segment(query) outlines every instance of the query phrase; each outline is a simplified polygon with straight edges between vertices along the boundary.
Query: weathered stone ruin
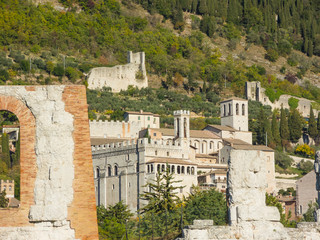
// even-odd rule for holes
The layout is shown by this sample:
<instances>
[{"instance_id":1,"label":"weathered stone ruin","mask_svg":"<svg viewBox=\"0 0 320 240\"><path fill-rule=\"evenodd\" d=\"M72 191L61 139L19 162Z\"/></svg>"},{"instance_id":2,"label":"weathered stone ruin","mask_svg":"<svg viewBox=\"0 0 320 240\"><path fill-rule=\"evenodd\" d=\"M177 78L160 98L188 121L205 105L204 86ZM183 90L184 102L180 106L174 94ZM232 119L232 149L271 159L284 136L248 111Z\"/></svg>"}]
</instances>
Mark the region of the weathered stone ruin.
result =
<instances>
[{"instance_id":1,"label":"weathered stone ruin","mask_svg":"<svg viewBox=\"0 0 320 240\"><path fill-rule=\"evenodd\" d=\"M90 72L88 78L88 89L101 89L104 87L110 87L112 90L112 92L119 92L122 90L127 90L128 86L131 85L139 88L148 87L148 81L146 73L145 60L145 53L143 52L133 53L129 50L127 58L127 64L123 65L119 65L112 67L103 67L93 68Z\"/></svg>"},{"instance_id":2,"label":"weathered stone ruin","mask_svg":"<svg viewBox=\"0 0 320 240\"><path fill-rule=\"evenodd\" d=\"M98 234L94 193L94 188L87 107L85 86L0 86L0 110L6 110L12 112L18 117L20 124L20 166L21 170L20 181L21 196L19 208L0 209L0 239L13 240L19 239L45 240L98 239Z\"/></svg>"},{"instance_id":3,"label":"weathered stone ruin","mask_svg":"<svg viewBox=\"0 0 320 240\"><path fill-rule=\"evenodd\" d=\"M320 226L315 223L299 223L297 228L285 228L280 222L280 216L276 207L272 207L266 206L265 199L265 191L267 187L266 180L266 163L267 159L264 152L256 150L242 150L235 147L231 149L229 161L228 162L229 167L227 180L228 188L227 199L229 207L229 226L213 226L213 222L209 220L198 220L194 221L194 225L188 226L183 232L184 240L193 240L197 239L206 240L229 239L258 240L303 239L315 240L320 238Z\"/></svg>"}]
</instances>

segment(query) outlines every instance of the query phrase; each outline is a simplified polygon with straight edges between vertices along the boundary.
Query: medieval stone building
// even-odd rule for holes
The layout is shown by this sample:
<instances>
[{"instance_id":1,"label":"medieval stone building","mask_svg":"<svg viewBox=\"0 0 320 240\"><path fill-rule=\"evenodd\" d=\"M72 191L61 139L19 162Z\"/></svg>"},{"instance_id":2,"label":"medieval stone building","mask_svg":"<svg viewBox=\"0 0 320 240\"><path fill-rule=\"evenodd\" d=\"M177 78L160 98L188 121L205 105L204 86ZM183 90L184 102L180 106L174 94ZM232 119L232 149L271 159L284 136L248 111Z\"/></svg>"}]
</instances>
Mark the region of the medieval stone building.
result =
<instances>
[{"instance_id":1,"label":"medieval stone building","mask_svg":"<svg viewBox=\"0 0 320 240\"><path fill-rule=\"evenodd\" d=\"M174 176L174 180L180 180L179 186L183 186L177 192L179 196L185 195L191 192L193 185L198 185L198 176L218 170L223 171L227 166L231 148L238 149L257 149L264 152L263 156L267 165L268 192L273 192L275 188L274 175L274 151L266 146L252 146L252 133L248 131L248 105L247 100L234 98L221 102L221 125L209 125L202 130L190 130L189 124L190 116L190 111L180 110L174 112L174 129L160 128L145 128L141 125L135 128L136 134L130 126L131 122L117 122L117 126L125 126L119 134L119 138L115 138L116 134L113 129L98 129L115 123L99 122L91 122L90 127L95 130L91 130L91 140L95 178L96 204L107 206L122 201L129 206L131 211L135 211L144 203L139 200L138 195L150 190L145 187L147 183L156 179L156 173L164 171L169 167ZM226 184L218 182L221 189ZM210 181L215 179L204 177ZM137 119L132 124L136 126Z\"/></svg>"}]
</instances>

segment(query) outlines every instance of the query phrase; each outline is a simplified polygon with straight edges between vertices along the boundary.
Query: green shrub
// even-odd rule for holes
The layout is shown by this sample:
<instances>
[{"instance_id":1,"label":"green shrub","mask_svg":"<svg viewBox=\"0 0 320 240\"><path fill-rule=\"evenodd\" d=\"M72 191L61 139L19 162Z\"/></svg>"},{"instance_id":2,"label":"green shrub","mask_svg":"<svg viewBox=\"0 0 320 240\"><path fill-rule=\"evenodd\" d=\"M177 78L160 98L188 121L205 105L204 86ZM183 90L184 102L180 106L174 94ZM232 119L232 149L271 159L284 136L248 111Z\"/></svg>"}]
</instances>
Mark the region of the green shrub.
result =
<instances>
[{"instance_id":1,"label":"green shrub","mask_svg":"<svg viewBox=\"0 0 320 240\"><path fill-rule=\"evenodd\" d=\"M271 49L268 49L266 54L265 57L266 59L272 62L276 62L279 56L278 52L274 49L270 48Z\"/></svg>"},{"instance_id":2,"label":"green shrub","mask_svg":"<svg viewBox=\"0 0 320 240\"><path fill-rule=\"evenodd\" d=\"M53 70L53 74L56 76L63 76L64 74L64 67L61 65L59 64L55 66Z\"/></svg>"},{"instance_id":3,"label":"green shrub","mask_svg":"<svg viewBox=\"0 0 320 240\"><path fill-rule=\"evenodd\" d=\"M275 151L275 164L280 166L281 168L286 169L290 167L293 162L293 159L289 157L289 156L284 153L280 151Z\"/></svg>"},{"instance_id":4,"label":"green shrub","mask_svg":"<svg viewBox=\"0 0 320 240\"><path fill-rule=\"evenodd\" d=\"M288 101L288 103L290 107L290 109L296 109L298 107L299 101L299 100L293 97L290 97Z\"/></svg>"},{"instance_id":5,"label":"green shrub","mask_svg":"<svg viewBox=\"0 0 320 240\"><path fill-rule=\"evenodd\" d=\"M280 90L279 89L275 90L272 88L267 88L265 91L266 96L268 96L269 100L273 103L276 101L274 100L279 100L279 98L282 94L283 92Z\"/></svg>"}]
</instances>

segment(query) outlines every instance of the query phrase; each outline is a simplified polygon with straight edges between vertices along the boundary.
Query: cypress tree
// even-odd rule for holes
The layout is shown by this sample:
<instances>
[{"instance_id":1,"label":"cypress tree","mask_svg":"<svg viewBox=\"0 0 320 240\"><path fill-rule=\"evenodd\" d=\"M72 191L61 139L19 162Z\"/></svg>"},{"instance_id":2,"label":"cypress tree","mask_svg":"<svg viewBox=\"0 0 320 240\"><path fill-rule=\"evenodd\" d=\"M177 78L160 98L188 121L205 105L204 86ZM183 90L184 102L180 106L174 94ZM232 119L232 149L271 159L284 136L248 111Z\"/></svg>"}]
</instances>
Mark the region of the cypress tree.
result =
<instances>
[{"instance_id":1,"label":"cypress tree","mask_svg":"<svg viewBox=\"0 0 320 240\"><path fill-rule=\"evenodd\" d=\"M311 39L309 39L308 44L308 48L307 53L309 57L312 57L313 55L313 43Z\"/></svg>"},{"instance_id":2,"label":"cypress tree","mask_svg":"<svg viewBox=\"0 0 320 240\"><path fill-rule=\"evenodd\" d=\"M271 146L272 143L274 143L274 139L271 128L269 119L267 118L265 118L265 127L267 134L267 145L270 146Z\"/></svg>"},{"instance_id":3,"label":"cypress tree","mask_svg":"<svg viewBox=\"0 0 320 240\"><path fill-rule=\"evenodd\" d=\"M317 138L317 142L320 138L320 112L318 112L317 125L317 129L318 133Z\"/></svg>"},{"instance_id":4,"label":"cypress tree","mask_svg":"<svg viewBox=\"0 0 320 240\"><path fill-rule=\"evenodd\" d=\"M17 165L20 164L20 132L19 130L18 141L16 143L15 160L15 163L14 161L13 165Z\"/></svg>"},{"instance_id":5,"label":"cypress tree","mask_svg":"<svg viewBox=\"0 0 320 240\"><path fill-rule=\"evenodd\" d=\"M311 105L310 108L310 113L309 117L310 116L309 120L308 133L311 138L315 139L318 134L318 131L316 122L312 107Z\"/></svg>"},{"instance_id":6,"label":"cypress tree","mask_svg":"<svg viewBox=\"0 0 320 240\"><path fill-rule=\"evenodd\" d=\"M301 115L300 114L297 109L293 109L290 113L288 124L290 131L290 140L294 143L298 142L299 138L301 137L303 124Z\"/></svg>"},{"instance_id":7,"label":"cypress tree","mask_svg":"<svg viewBox=\"0 0 320 240\"><path fill-rule=\"evenodd\" d=\"M280 135L282 140L289 140L290 134L288 126L288 122L285 111L282 107L281 109L280 122Z\"/></svg>"},{"instance_id":8,"label":"cypress tree","mask_svg":"<svg viewBox=\"0 0 320 240\"><path fill-rule=\"evenodd\" d=\"M280 145L281 144L281 140L279 128L279 124L278 124L276 115L276 111L273 111L272 122L272 127L271 125L272 129L273 139L276 145Z\"/></svg>"},{"instance_id":9,"label":"cypress tree","mask_svg":"<svg viewBox=\"0 0 320 240\"><path fill-rule=\"evenodd\" d=\"M257 143L263 145L265 144L265 135L266 131L265 126L265 118L266 118L264 113L263 108L260 108L259 117L258 115L257 124Z\"/></svg>"},{"instance_id":10,"label":"cypress tree","mask_svg":"<svg viewBox=\"0 0 320 240\"><path fill-rule=\"evenodd\" d=\"M7 134L5 132L2 136L2 156L3 156L2 158L4 162L5 162L8 168L12 165L10 163L10 159L9 142L9 138Z\"/></svg>"}]
</instances>

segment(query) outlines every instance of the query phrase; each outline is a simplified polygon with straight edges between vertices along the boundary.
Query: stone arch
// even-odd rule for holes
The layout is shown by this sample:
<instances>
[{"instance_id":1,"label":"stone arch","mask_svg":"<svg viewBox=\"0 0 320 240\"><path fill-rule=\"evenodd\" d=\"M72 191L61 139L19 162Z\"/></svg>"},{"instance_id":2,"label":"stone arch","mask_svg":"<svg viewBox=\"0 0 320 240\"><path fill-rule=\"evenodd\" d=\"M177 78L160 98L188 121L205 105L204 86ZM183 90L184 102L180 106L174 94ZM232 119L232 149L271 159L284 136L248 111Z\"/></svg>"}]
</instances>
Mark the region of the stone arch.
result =
<instances>
[{"instance_id":1,"label":"stone arch","mask_svg":"<svg viewBox=\"0 0 320 240\"><path fill-rule=\"evenodd\" d=\"M107 168L107 175L108 177L112 176L112 170L111 165L108 165Z\"/></svg>"},{"instance_id":2,"label":"stone arch","mask_svg":"<svg viewBox=\"0 0 320 240\"><path fill-rule=\"evenodd\" d=\"M37 171L36 163L35 144L36 139L35 136L35 118L30 109L20 100L12 96L0 96L0 110L10 111L16 115L20 124L20 192L20 207L17 209L2 209L0 218L1 226L3 227L18 226L28 226L32 225L29 221L28 217L30 208L34 203L34 190Z\"/></svg>"},{"instance_id":3,"label":"stone arch","mask_svg":"<svg viewBox=\"0 0 320 240\"><path fill-rule=\"evenodd\" d=\"M100 176L100 169L98 166L95 170L95 178L99 178Z\"/></svg>"}]
</instances>

